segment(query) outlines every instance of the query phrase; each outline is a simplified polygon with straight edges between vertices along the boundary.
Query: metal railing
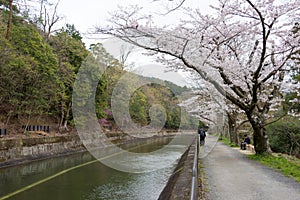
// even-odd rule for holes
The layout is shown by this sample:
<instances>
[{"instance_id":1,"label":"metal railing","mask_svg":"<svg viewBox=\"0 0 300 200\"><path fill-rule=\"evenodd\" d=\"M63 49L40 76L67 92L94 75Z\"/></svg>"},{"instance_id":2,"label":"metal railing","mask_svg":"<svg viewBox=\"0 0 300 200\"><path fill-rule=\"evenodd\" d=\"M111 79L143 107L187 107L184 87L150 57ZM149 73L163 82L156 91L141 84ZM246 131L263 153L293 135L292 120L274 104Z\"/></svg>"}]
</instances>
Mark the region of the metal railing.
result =
<instances>
[{"instance_id":1,"label":"metal railing","mask_svg":"<svg viewBox=\"0 0 300 200\"><path fill-rule=\"evenodd\" d=\"M193 164L192 173L192 180L191 187L190 200L197 200L198 198L198 163L199 145L199 138L198 133L195 140L195 148Z\"/></svg>"}]
</instances>

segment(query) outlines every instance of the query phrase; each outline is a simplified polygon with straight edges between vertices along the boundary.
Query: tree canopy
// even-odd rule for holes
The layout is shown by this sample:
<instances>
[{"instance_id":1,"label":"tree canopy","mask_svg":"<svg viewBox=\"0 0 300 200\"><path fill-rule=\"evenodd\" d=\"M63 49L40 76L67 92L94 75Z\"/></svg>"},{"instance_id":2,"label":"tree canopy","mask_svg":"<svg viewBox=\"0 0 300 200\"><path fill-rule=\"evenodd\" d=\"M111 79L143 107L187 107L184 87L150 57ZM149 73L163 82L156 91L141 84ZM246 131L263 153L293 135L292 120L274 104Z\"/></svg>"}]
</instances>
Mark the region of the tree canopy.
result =
<instances>
[{"instance_id":1,"label":"tree canopy","mask_svg":"<svg viewBox=\"0 0 300 200\"><path fill-rule=\"evenodd\" d=\"M74 125L72 109L72 96L75 80L79 70L84 65L90 66L91 73L91 77L99 78L96 89L95 101L96 105L95 111L99 121L103 121L110 122L114 128L118 128L111 113L111 100L113 91L115 86L123 75L128 72L124 70L123 64L107 52L101 43L91 45L89 50L82 41L82 37L74 25L68 24L55 32L48 35L48 29L46 30L39 24L44 22L37 23L35 19L31 20L27 20L27 16L23 16L19 13L13 12L13 18L10 29L10 37L6 39L7 21L9 18L7 7L0 10L0 51L0 103L0 126L11 127L10 133L15 133L22 131L21 126L31 124L41 123L47 121L46 123L57 124L57 131L61 132L70 131L70 125ZM167 106L167 114L168 118L165 128L177 129L180 123L178 120L180 113L178 105L178 100L174 98L174 94L165 88L152 85L148 85L135 91L133 95L130 99L130 116L137 125L141 126L145 126L150 123L149 110L154 103L161 104ZM171 87L177 95L189 89L178 86L170 82L166 82L167 87ZM103 63L108 69L100 77L96 77L96 72L100 70L99 62ZM78 91L83 97L87 96L87 84ZM143 79L148 79L151 83L151 78L134 75L136 80ZM186 128L192 127L191 123ZM192 121L189 117L187 120Z\"/></svg>"},{"instance_id":2,"label":"tree canopy","mask_svg":"<svg viewBox=\"0 0 300 200\"><path fill-rule=\"evenodd\" d=\"M217 89L225 98L244 112L254 131L254 143L256 152L260 154L269 151L268 141L265 129L271 109L275 109L281 101L280 92L284 90L294 91L300 85L287 81L291 68L300 68L294 62L294 58L299 56L299 32L292 32L294 26L298 19L300 2L296 1L281 2L274 0L265 1L261 0L219 0L217 5L213 6L212 14L203 14L196 8L185 8L179 12L186 15L185 19L179 23L171 26L157 24L153 16L143 12L142 8L135 6L117 11L112 17L107 27L98 27L97 31L102 34L109 34L150 51L155 55L159 52L158 61L175 68L179 68L193 71Z\"/></svg>"}]
</instances>

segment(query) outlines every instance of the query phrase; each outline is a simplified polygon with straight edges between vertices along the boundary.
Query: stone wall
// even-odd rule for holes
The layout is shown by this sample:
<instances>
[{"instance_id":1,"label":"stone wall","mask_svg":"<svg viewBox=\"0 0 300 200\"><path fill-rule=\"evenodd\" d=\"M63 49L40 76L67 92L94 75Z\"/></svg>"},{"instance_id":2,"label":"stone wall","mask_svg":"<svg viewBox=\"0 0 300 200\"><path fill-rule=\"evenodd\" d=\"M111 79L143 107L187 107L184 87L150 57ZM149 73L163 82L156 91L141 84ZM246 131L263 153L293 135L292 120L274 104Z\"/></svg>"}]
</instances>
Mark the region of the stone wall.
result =
<instances>
[{"instance_id":1,"label":"stone wall","mask_svg":"<svg viewBox=\"0 0 300 200\"><path fill-rule=\"evenodd\" d=\"M63 155L67 153L71 153L76 152L81 150L85 150L81 138L77 135L59 135L61 136L21 138L0 138L0 167L8 166L21 163L28 162L34 160L41 159L53 156ZM115 134L111 137L107 138L111 143L116 144L125 144L135 142L140 142L146 139L144 138L132 138L132 137ZM95 146L99 146L99 140L95 139L90 141L85 139L85 144L90 142L89 146L96 142ZM169 133L164 135L160 135L160 137L167 137L173 134Z\"/></svg>"},{"instance_id":2,"label":"stone wall","mask_svg":"<svg viewBox=\"0 0 300 200\"><path fill-rule=\"evenodd\" d=\"M64 153L77 151L85 149L84 148L80 139L77 135L68 135L66 136L40 137L32 138L5 139L0 139L0 165L4 166L12 162L16 162L22 160L38 159L44 157L61 154Z\"/></svg>"}]
</instances>

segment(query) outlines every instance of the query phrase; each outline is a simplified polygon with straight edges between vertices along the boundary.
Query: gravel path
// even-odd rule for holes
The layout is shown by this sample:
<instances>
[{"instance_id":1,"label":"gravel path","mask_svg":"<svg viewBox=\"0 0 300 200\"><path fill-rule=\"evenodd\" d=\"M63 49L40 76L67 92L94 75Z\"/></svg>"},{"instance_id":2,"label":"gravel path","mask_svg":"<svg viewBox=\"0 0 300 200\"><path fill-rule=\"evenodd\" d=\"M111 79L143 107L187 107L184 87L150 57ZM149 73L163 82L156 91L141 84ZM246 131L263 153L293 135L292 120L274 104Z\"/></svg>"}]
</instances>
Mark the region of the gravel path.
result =
<instances>
[{"instance_id":1,"label":"gravel path","mask_svg":"<svg viewBox=\"0 0 300 200\"><path fill-rule=\"evenodd\" d=\"M206 195L209 200L300 200L300 184L292 179L288 178L281 174L267 167L263 166L256 162L248 159L237 149L233 149L221 143L216 143L214 137L208 136L206 139L206 144L201 150L200 156L204 167L205 175L207 179L208 187L209 191ZM214 146L214 148L210 147Z\"/></svg>"}]
</instances>

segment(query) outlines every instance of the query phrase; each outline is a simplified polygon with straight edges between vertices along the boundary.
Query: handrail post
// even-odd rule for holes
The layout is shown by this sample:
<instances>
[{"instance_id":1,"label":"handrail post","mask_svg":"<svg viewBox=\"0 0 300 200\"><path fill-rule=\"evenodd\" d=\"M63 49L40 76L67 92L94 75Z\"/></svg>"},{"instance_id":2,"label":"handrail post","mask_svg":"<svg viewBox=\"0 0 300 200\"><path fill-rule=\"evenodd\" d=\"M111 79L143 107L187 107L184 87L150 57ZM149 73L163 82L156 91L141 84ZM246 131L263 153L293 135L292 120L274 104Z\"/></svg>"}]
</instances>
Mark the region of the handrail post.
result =
<instances>
[{"instance_id":1,"label":"handrail post","mask_svg":"<svg viewBox=\"0 0 300 200\"><path fill-rule=\"evenodd\" d=\"M192 180L191 187L190 200L197 200L198 198L198 158L199 148L199 144L198 133L195 140L195 148L194 157L192 173Z\"/></svg>"}]
</instances>

